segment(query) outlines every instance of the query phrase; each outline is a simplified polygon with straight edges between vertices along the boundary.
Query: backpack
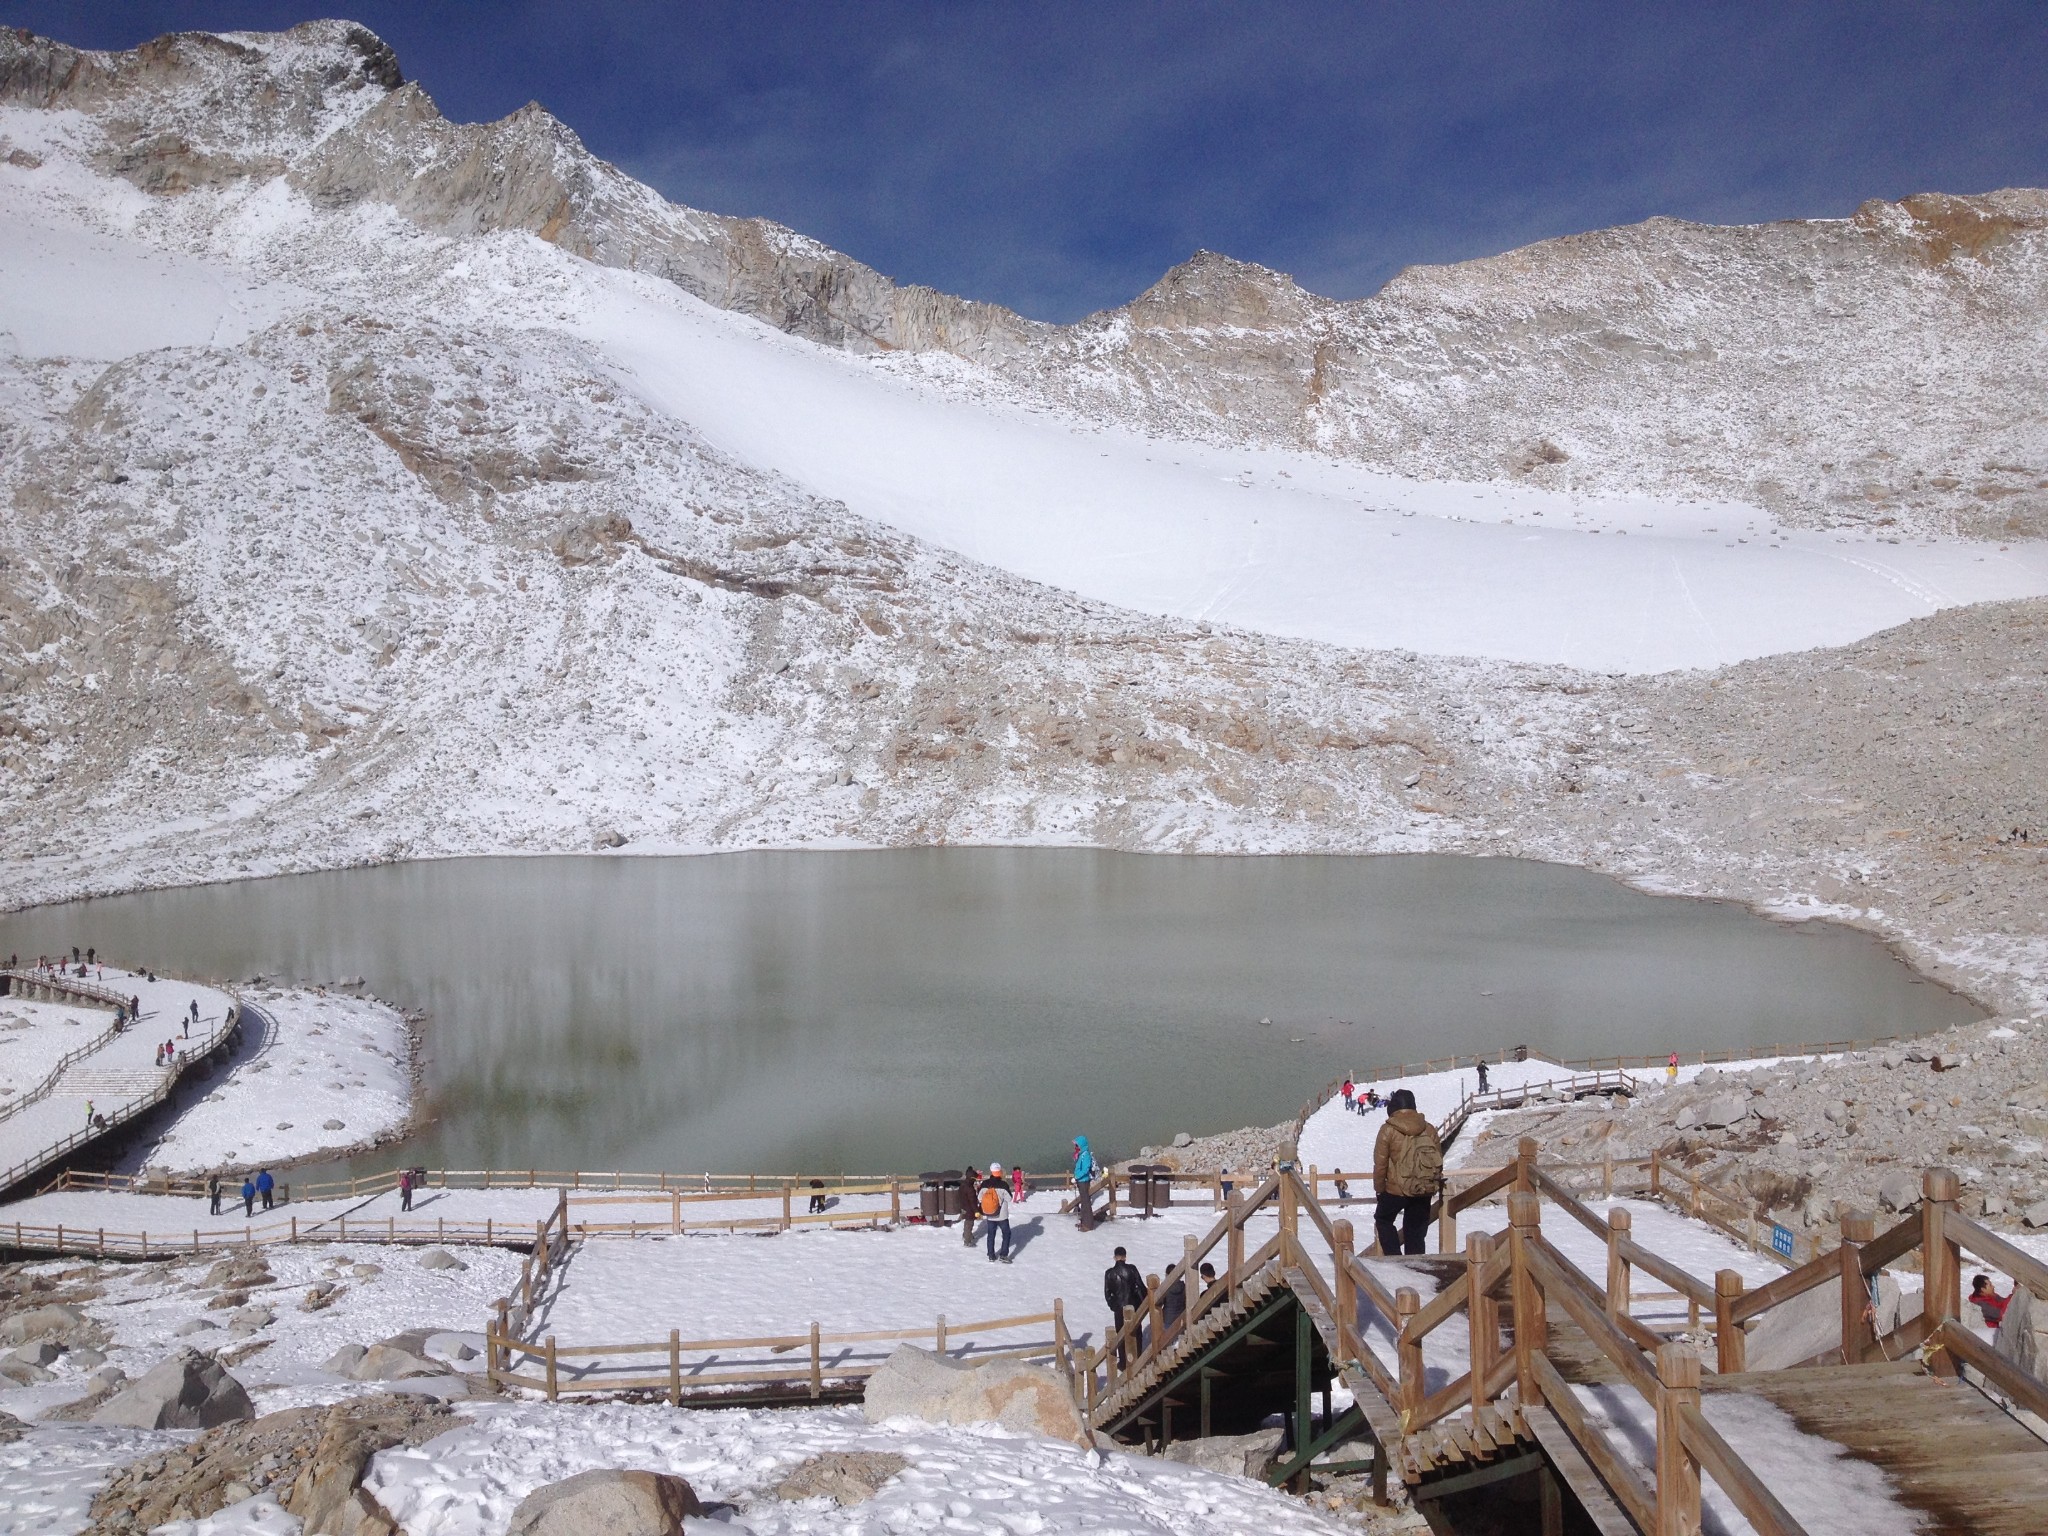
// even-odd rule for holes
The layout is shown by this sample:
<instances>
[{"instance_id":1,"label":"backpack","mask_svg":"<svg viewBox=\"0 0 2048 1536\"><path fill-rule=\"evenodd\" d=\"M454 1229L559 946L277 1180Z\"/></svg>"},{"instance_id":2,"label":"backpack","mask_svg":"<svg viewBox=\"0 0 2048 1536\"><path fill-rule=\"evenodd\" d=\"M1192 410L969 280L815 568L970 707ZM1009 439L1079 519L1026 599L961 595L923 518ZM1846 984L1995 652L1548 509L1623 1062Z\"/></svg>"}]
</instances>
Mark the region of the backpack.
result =
<instances>
[{"instance_id":1,"label":"backpack","mask_svg":"<svg viewBox=\"0 0 2048 1536\"><path fill-rule=\"evenodd\" d=\"M996 1187L992 1184L983 1186L980 1196L980 1210L983 1215L993 1217L999 1212L1001 1203L1000 1196Z\"/></svg>"},{"instance_id":2,"label":"backpack","mask_svg":"<svg viewBox=\"0 0 2048 1536\"><path fill-rule=\"evenodd\" d=\"M1443 1160L1441 1147L1433 1128L1416 1135L1396 1135L1389 1157L1389 1184L1417 1193L1432 1192L1441 1186L1443 1178Z\"/></svg>"}]
</instances>

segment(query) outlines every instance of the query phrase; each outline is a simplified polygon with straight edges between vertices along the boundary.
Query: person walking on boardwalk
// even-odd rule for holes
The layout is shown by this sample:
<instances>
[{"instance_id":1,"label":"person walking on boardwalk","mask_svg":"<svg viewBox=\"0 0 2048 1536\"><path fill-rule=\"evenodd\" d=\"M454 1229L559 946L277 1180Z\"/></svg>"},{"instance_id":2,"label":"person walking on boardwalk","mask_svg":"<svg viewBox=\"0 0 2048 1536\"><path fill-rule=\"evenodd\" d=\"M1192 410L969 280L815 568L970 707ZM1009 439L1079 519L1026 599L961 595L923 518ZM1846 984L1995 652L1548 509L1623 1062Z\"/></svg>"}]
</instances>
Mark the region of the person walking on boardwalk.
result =
<instances>
[{"instance_id":1,"label":"person walking on boardwalk","mask_svg":"<svg viewBox=\"0 0 2048 1536\"><path fill-rule=\"evenodd\" d=\"M1091 1185L1095 1174L1095 1162L1087 1138L1078 1134L1073 1141L1074 1153L1070 1177L1076 1189L1076 1208L1079 1228L1083 1231L1093 1230L1094 1222Z\"/></svg>"},{"instance_id":2,"label":"person walking on boardwalk","mask_svg":"<svg viewBox=\"0 0 2048 1536\"><path fill-rule=\"evenodd\" d=\"M209 1202L209 1214L216 1216L220 1215L222 1195L222 1183L218 1172L209 1176L207 1187Z\"/></svg>"},{"instance_id":3,"label":"person walking on boardwalk","mask_svg":"<svg viewBox=\"0 0 2048 1536\"><path fill-rule=\"evenodd\" d=\"M1002 1165L997 1162L990 1165L988 1178L982 1183L979 1193L979 1208L982 1213L988 1260L1009 1263L1011 1259L1011 1195L1003 1175ZM1001 1251L996 1250L998 1234L1001 1238Z\"/></svg>"},{"instance_id":4,"label":"person walking on boardwalk","mask_svg":"<svg viewBox=\"0 0 2048 1536\"><path fill-rule=\"evenodd\" d=\"M810 1181L811 1194L809 1198L808 1214L822 1214L827 1212L828 1204L822 1179L815 1178Z\"/></svg>"},{"instance_id":5,"label":"person walking on boardwalk","mask_svg":"<svg viewBox=\"0 0 2048 1536\"><path fill-rule=\"evenodd\" d=\"M1341 1093L1345 1111L1350 1112L1354 1111L1355 1087L1352 1078L1347 1075L1342 1082Z\"/></svg>"},{"instance_id":6,"label":"person walking on boardwalk","mask_svg":"<svg viewBox=\"0 0 2048 1536\"><path fill-rule=\"evenodd\" d=\"M1144 1280L1138 1269L1127 1261L1126 1250L1120 1246L1114 1250L1114 1262L1104 1273L1104 1296L1113 1318L1112 1334L1120 1334L1127 1316L1142 1306L1146 1295ZM1119 1370L1125 1368L1127 1361L1126 1341L1119 1337L1116 1351ZM1135 1331L1130 1342L1142 1350L1142 1340Z\"/></svg>"},{"instance_id":7,"label":"person walking on boardwalk","mask_svg":"<svg viewBox=\"0 0 2048 1536\"><path fill-rule=\"evenodd\" d=\"M1024 1203L1028 1198L1028 1182L1023 1164L1013 1165L1010 1175L1013 1201L1017 1203Z\"/></svg>"},{"instance_id":8,"label":"person walking on boardwalk","mask_svg":"<svg viewBox=\"0 0 2048 1536\"><path fill-rule=\"evenodd\" d=\"M400 1170L398 1181L398 1190L401 1201L401 1211L408 1212L412 1211L413 1189L413 1177L410 1168Z\"/></svg>"},{"instance_id":9,"label":"person walking on boardwalk","mask_svg":"<svg viewBox=\"0 0 2048 1536\"><path fill-rule=\"evenodd\" d=\"M1478 1091L1483 1094L1489 1091L1489 1073L1487 1064L1482 1060L1477 1063Z\"/></svg>"},{"instance_id":10,"label":"person walking on boardwalk","mask_svg":"<svg viewBox=\"0 0 2048 1536\"><path fill-rule=\"evenodd\" d=\"M256 1188L262 1202L263 1208L267 1211L273 1209L274 1180L269 1170L260 1170L256 1178Z\"/></svg>"},{"instance_id":11,"label":"person walking on boardwalk","mask_svg":"<svg viewBox=\"0 0 2048 1536\"><path fill-rule=\"evenodd\" d=\"M1424 1254L1432 1201L1442 1185L1443 1165L1439 1133L1418 1111L1412 1091L1402 1087L1387 1097L1389 1116L1378 1132L1374 1153L1374 1182L1377 1198L1374 1219L1381 1254Z\"/></svg>"},{"instance_id":12,"label":"person walking on boardwalk","mask_svg":"<svg viewBox=\"0 0 2048 1536\"><path fill-rule=\"evenodd\" d=\"M93 1101L88 1098L85 1108L85 1123L87 1127L91 1126L95 1117L95 1109Z\"/></svg>"},{"instance_id":13,"label":"person walking on boardwalk","mask_svg":"<svg viewBox=\"0 0 2048 1536\"><path fill-rule=\"evenodd\" d=\"M1667 1067L1667 1083L1674 1084L1678 1081L1679 1059L1677 1052L1672 1052L1668 1058Z\"/></svg>"},{"instance_id":14,"label":"person walking on boardwalk","mask_svg":"<svg viewBox=\"0 0 2048 1536\"><path fill-rule=\"evenodd\" d=\"M240 1192L245 1208L245 1219L252 1217L257 1191L254 1182L245 1176Z\"/></svg>"}]
</instances>

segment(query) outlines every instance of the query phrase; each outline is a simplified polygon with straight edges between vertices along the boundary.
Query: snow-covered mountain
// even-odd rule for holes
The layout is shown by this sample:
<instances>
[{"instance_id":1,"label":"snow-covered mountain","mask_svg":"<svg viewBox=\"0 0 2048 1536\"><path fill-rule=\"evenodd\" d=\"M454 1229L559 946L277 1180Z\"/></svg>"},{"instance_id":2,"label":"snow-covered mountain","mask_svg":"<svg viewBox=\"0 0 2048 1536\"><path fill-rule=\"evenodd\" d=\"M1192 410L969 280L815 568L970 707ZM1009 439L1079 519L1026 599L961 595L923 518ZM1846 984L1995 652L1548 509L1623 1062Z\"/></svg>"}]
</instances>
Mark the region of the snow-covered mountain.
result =
<instances>
[{"instance_id":1,"label":"snow-covered mountain","mask_svg":"<svg viewBox=\"0 0 2048 1536\"><path fill-rule=\"evenodd\" d=\"M1754 735L1756 760L1815 755L1808 793L1897 817L1846 756L1884 699L1935 685L1903 660L1858 663L1893 682L1833 706L1799 654L1953 607L2048 592L2043 516L2044 194L1912 200L1842 220L1720 231L1662 221L1401 277L1372 300L1340 305L1266 271L1204 254L1122 309L1063 328L892 281L785 228L678 208L601 161L537 106L490 125L451 125L364 28L318 21L275 36L182 34L116 55L0 32L0 805L9 833L0 899L441 852L1019 840L1206 849L1458 848L1580 858L1688 888L1831 900L1878 875L1862 844L1672 800L1743 775L1724 742ZM2038 604L1960 622L1943 687L2004 690ZM1953 715L1995 731L2035 705L1999 698ZM2033 816L2039 785L1984 808L1987 827ZM1890 923L1931 893L1917 875L1893 895ZM1766 718L1729 722L1729 699L1772 699ZM1793 675L1812 718L1783 712Z\"/></svg>"}]
</instances>

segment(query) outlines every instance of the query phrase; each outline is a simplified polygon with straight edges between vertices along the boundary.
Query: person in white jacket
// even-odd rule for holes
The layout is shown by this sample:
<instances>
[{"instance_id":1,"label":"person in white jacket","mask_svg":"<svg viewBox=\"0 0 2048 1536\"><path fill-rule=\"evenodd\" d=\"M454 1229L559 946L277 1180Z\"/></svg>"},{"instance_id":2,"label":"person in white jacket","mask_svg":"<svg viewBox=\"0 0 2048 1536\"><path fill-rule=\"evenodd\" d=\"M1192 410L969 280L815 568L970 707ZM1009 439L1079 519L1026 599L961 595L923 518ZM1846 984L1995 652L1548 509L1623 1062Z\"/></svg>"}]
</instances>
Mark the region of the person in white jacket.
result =
<instances>
[{"instance_id":1,"label":"person in white jacket","mask_svg":"<svg viewBox=\"0 0 2048 1536\"><path fill-rule=\"evenodd\" d=\"M1002 1165L998 1162L990 1165L988 1177L981 1183L978 1195L978 1209L982 1217L987 1243L987 1257L992 1262L1011 1263L1011 1217L1012 1197L1004 1176ZM998 1234L1001 1238L1000 1254L997 1247Z\"/></svg>"}]
</instances>

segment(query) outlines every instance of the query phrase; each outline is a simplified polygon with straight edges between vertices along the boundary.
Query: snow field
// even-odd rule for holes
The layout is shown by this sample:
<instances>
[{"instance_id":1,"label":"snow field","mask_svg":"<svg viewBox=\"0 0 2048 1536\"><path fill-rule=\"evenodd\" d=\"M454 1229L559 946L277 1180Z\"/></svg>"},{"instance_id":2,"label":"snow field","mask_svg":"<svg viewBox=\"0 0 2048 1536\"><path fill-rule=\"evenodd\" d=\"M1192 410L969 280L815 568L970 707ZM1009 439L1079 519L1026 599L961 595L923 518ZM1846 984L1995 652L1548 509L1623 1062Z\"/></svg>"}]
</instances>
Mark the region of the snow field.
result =
<instances>
[{"instance_id":1,"label":"snow field","mask_svg":"<svg viewBox=\"0 0 2048 1536\"><path fill-rule=\"evenodd\" d=\"M41 1086L62 1057L105 1032L112 1020L109 1012L62 1003L41 1002L10 996L0 1001L0 1113L4 1113L10 1101Z\"/></svg>"}]
</instances>

